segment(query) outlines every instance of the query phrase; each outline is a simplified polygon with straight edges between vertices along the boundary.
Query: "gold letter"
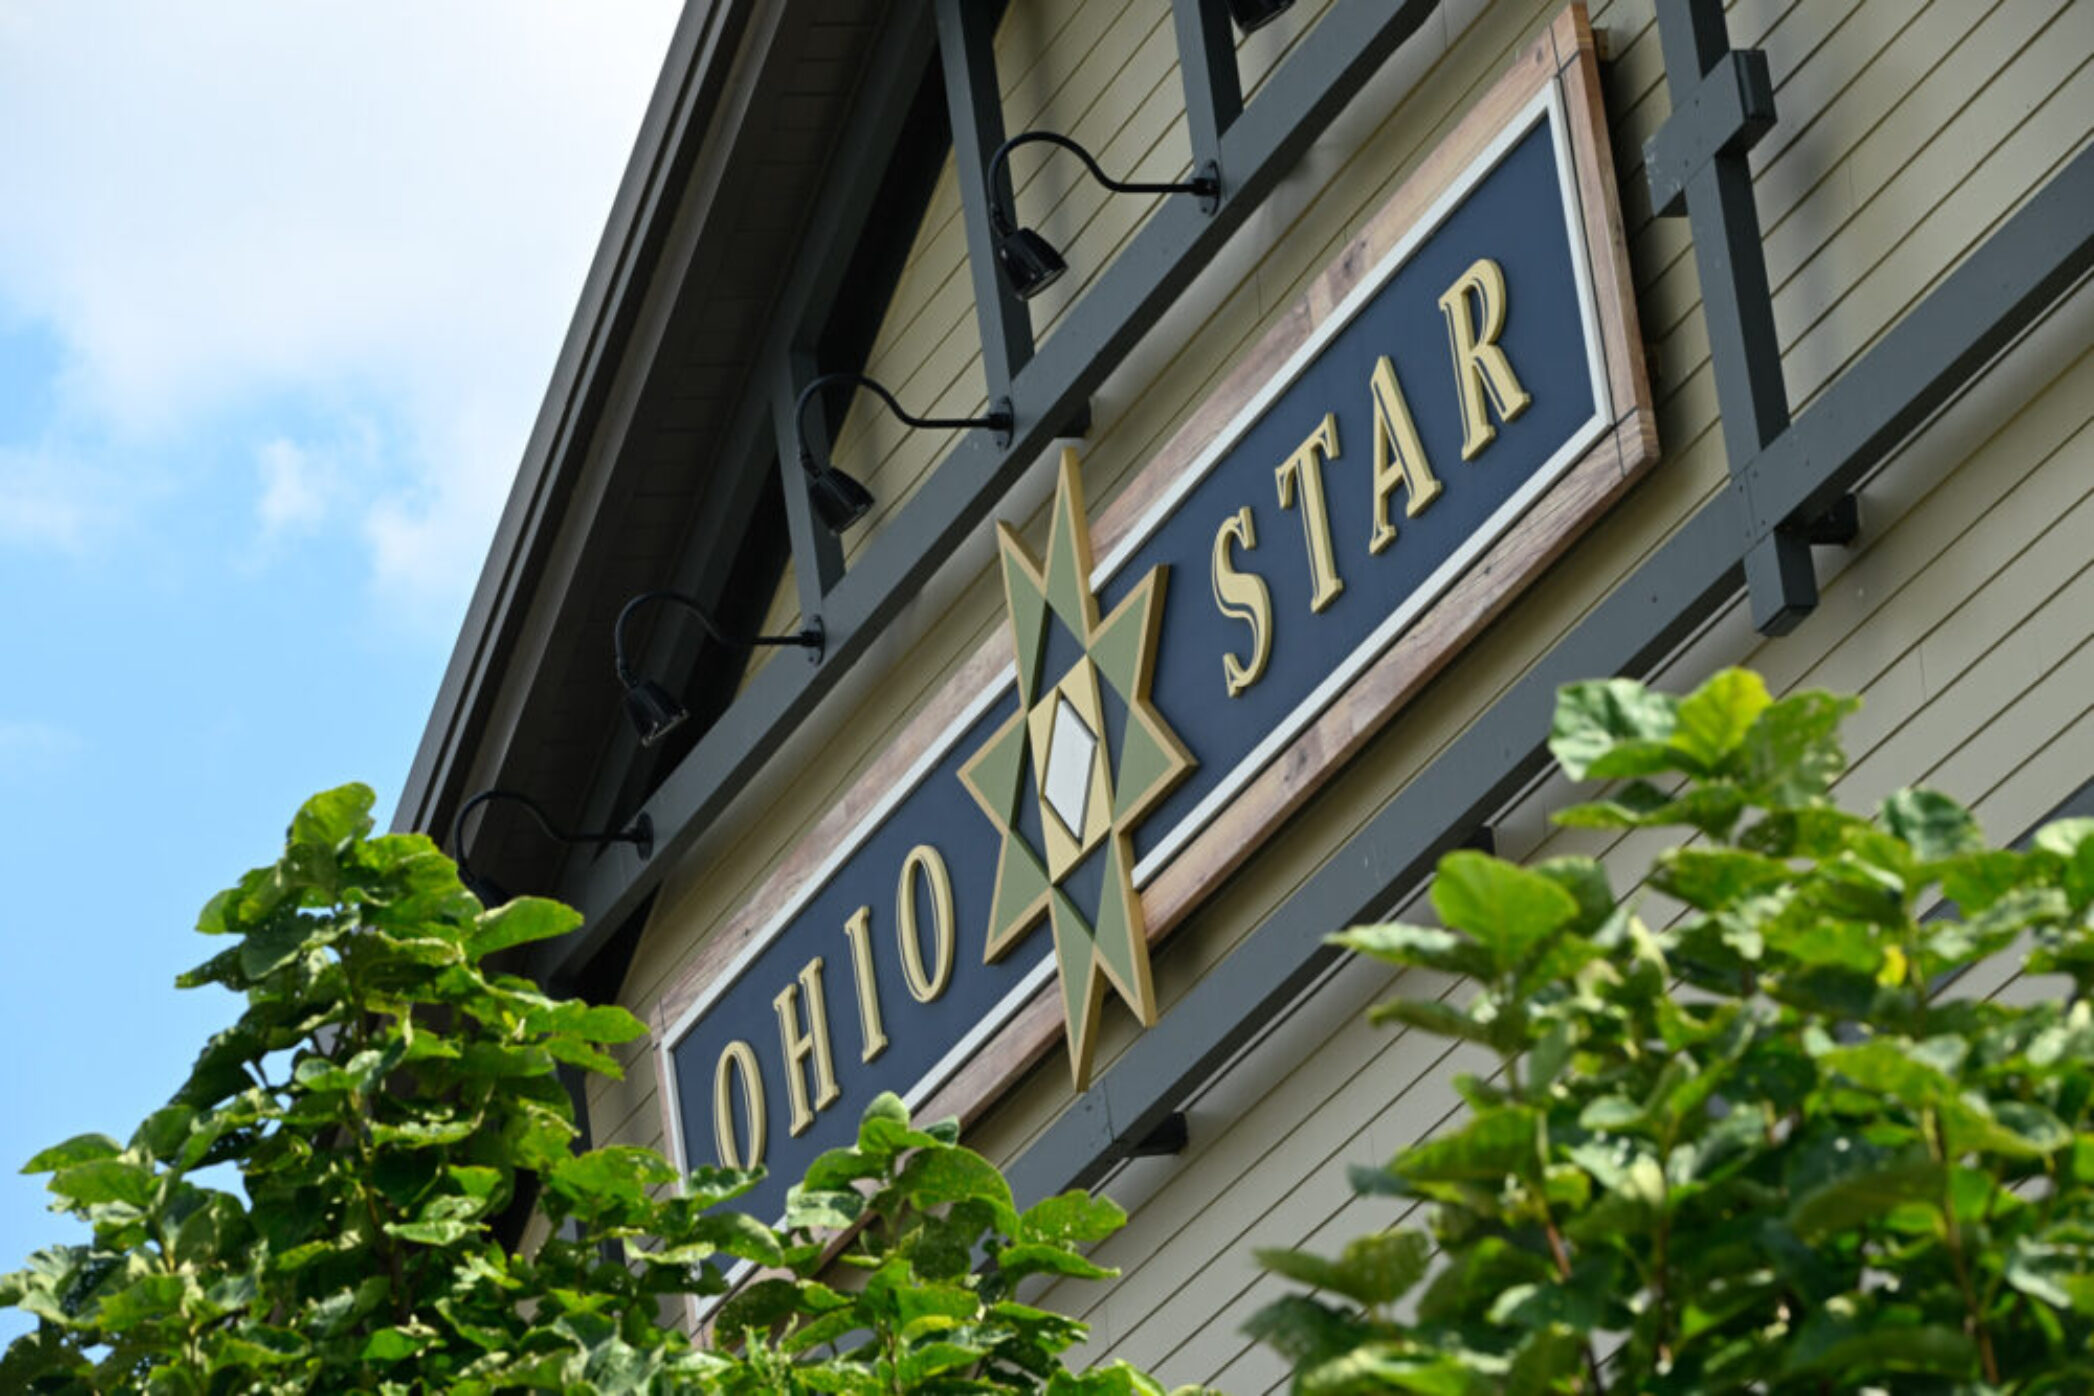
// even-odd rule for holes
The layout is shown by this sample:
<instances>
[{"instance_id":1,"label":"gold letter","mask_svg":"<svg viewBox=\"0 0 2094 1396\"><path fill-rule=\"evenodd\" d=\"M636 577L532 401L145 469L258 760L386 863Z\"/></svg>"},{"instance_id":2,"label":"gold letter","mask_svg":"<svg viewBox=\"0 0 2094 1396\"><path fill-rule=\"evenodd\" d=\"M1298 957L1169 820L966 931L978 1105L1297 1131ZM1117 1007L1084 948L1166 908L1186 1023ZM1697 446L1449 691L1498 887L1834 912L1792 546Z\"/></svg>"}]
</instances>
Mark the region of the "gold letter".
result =
<instances>
[{"instance_id":1,"label":"gold letter","mask_svg":"<svg viewBox=\"0 0 2094 1396\"><path fill-rule=\"evenodd\" d=\"M896 916L900 955L905 981L916 1002L927 1003L942 995L950 979L955 955L954 903L947 869L936 849L926 844L914 847L904 859L896 894ZM919 868L924 872L932 890L933 903L935 972L926 972L918 932L915 875Z\"/></svg>"},{"instance_id":2,"label":"gold letter","mask_svg":"<svg viewBox=\"0 0 2094 1396\"><path fill-rule=\"evenodd\" d=\"M734 1169L753 1167L762 1163L765 1150L765 1119L762 1078L758 1059L747 1041L735 1040L723 1049L716 1065L713 1107L717 1155L723 1167ZM745 1104L745 1116L748 1138L746 1152L738 1146L734 1126L732 1094L729 1077L731 1072L738 1075Z\"/></svg>"},{"instance_id":3,"label":"gold letter","mask_svg":"<svg viewBox=\"0 0 2094 1396\"><path fill-rule=\"evenodd\" d=\"M792 1116L789 1133L796 1137L812 1126L815 1111L834 1103L840 1093L834 1075L822 981L822 957L815 956L800 970L797 984L789 984L774 999L780 1030ZM812 1056L816 1083L816 1097L810 1110L802 1061ZM796 1000L803 989L807 1000L808 1030L801 1031Z\"/></svg>"},{"instance_id":4,"label":"gold letter","mask_svg":"<svg viewBox=\"0 0 2094 1396\"><path fill-rule=\"evenodd\" d=\"M1245 505L1233 516L1224 520L1217 532L1212 550L1211 579L1215 603L1225 616L1242 621L1252 627L1252 656L1247 664L1240 662L1233 653L1224 652L1223 659L1227 695L1234 698L1261 678L1269 660L1271 640L1271 608L1268 588L1257 574L1238 571L1230 552L1232 539L1248 551L1257 546L1251 509Z\"/></svg>"},{"instance_id":5,"label":"gold letter","mask_svg":"<svg viewBox=\"0 0 2094 1396\"><path fill-rule=\"evenodd\" d=\"M1369 382L1374 411L1374 458L1372 507L1373 529L1369 552L1378 554L1397 538L1397 529L1387 521L1387 502L1399 484L1407 489L1406 517L1416 517L1441 493L1442 485L1431 470L1420 438L1390 359L1380 355Z\"/></svg>"},{"instance_id":6,"label":"gold letter","mask_svg":"<svg viewBox=\"0 0 2094 1396\"><path fill-rule=\"evenodd\" d=\"M1337 576L1320 467L1321 461L1335 458L1339 452L1334 414L1326 413L1322 422L1275 472L1281 508L1294 508L1295 485L1298 481L1302 503L1301 509L1314 587L1310 609L1320 613L1343 589L1342 580Z\"/></svg>"},{"instance_id":7,"label":"gold letter","mask_svg":"<svg viewBox=\"0 0 2094 1396\"><path fill-rule=\"evenodd\" d=\"M870 907L861 906L846 923L844 930L851 948L863 1044L861 1060L870 1063L889 1043L883 1027L877 995L870 935Z\"/></svg>"},{"instance_id":8,"label":"gold letter","mask_svg":"<svg viewBox=\"0 0 2094 1396\"><path fill-rule=\"evenodd\" d=\"M1509 421L1519 416L1531 402L1496 341L1504 326L1509 303L1502 271L1495 261L1484 257L1473 264L1438 300L1447 322L1464 422L1463 461L1473 460L1494 438L1496 431L1486 412L1485 393L1501 418ZM1466 295L1473 290L1477 298L1480 324L1470 320Z\"/></svg>"}]
</instances>

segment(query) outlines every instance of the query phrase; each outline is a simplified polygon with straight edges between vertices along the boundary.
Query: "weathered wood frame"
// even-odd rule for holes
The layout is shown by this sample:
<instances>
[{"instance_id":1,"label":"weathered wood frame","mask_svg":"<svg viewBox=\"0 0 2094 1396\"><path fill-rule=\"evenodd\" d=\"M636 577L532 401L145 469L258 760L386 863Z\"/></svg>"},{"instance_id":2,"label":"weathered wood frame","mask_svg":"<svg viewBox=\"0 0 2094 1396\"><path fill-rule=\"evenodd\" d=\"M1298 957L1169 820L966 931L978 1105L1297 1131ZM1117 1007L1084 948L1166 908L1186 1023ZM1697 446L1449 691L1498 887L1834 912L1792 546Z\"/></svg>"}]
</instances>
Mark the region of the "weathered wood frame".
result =
<instances>
[{"instance_id":1,"label":"weathered wood frame","mask_svg":"<svg viewBox=\"0 0 2094 1396\"><path fill-rule=\"evenodd\" d=\"M1348 296L1487 153L1509 125L1555 83L1577 190L1586 266L1612 419L1585 451L1458 578L1339 693L1146 883L1141 896L1151 942L1169 933L1263 840L1252 836L1285 820L1620 496L1657 455L1656 431L1607 140L1593 37L1581 5L1560 14L1284 314L1092 526L1093 545L1109 574L1125 544L1157 522L1158 508L1177 481L1209 455L1249 401L1343 310ZM648 1016L657 1047L663 1129L680 1166L687 1168L671 1048L712 990L731 980L931 765L991 691L1010 681L1008 642L1001 634L974 654L655 1001ZM966 1048L951 1074L930 1078L912 1105L935 1116L976 1117L1054 1045L1064 1029L1051 977L1025 987L1022 1005Z\"/></svg>"}]
</instances>

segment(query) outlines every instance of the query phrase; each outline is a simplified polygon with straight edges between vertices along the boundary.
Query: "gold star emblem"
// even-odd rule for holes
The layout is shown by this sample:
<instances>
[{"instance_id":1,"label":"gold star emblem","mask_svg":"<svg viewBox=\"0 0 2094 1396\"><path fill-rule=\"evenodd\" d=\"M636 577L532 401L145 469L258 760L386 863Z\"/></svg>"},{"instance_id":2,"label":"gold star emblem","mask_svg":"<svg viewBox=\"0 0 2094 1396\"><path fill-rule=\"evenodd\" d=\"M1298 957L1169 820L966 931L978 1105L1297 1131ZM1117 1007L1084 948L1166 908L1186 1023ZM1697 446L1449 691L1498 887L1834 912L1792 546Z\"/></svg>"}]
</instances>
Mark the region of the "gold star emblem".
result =
<instances>
[{"instance_id":1,"label":"gold star emblem","mask_svg":"<svg viewBox=\"0 0 2094 1396\"><path fill-rule=\"evenodd\" d=\"M1073 1076L1079 1091L1088 1085L1095 1032L1108 982L1146 1027L1157 1017L1141 903L1132 885L1131 831L1197 763L1149 699L1167 568L1159 565L1102 621L1090 585L1092 555L1076 455L1064 451L1044 567L1006 523L998 523L1002 575L1017 666L1021 708L964 765L960 778L1003 837L984 959L999 960L1046 916L1052 926ZM1074 888L1090 879L1072 876L1095 856L1104 859L1096 908L1080 908ZM1081 653L1050 678L1047 672L1058 628ZM1038 848L1021 826L1038 828Z\"/></svg>"}]
</instances>

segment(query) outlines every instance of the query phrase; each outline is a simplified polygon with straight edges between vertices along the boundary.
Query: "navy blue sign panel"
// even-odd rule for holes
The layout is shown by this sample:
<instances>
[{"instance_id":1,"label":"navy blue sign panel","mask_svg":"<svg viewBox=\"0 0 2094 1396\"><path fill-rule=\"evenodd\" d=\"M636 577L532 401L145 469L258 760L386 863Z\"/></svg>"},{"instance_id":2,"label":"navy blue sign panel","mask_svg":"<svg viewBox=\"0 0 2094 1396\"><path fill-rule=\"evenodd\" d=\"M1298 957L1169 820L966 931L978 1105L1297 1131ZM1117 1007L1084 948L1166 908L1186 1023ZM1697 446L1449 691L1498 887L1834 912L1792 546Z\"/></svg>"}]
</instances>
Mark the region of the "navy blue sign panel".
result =
<instances>
[{"instance_id":1,"label":"navy blue sign panel","mask_svg":"<svg viewBox=\"0 0 2094 1396\"><path fill-rule=\"evenodd\" d=\"M1100 613L1108 616L1160 565L1167 573L1148 700L1198 764L1132 831L1133 885L1145 884L1607 431L1613 418L1560 96L1551 84L1505 130L1142 519L1091 578ZM996 963L984 960L1004 837L958 775L1020 707L1013 681L1000 678L920 761L917 775L836 852L829 865L667 1033L667 1076L685 1164L762 1161L771 1173L752 1205L772 1216L816 1152L850 1142L863 1107L883 1089L919 1105L1055 974L1054 941L1044 921ZM1037 781L1027 773L1017 832L1039 849ZM1106 690L1103 728L1116 749L1126 709ZM1070 896L1091 905L1072 879L1098 876L1095 856L1070 873ZM1074 661L1054 651L1056 630L1043 654L1051 675ZM1246 578L1256 578L1265 610L1242 604Z\"/></svg>"}]
</instances>

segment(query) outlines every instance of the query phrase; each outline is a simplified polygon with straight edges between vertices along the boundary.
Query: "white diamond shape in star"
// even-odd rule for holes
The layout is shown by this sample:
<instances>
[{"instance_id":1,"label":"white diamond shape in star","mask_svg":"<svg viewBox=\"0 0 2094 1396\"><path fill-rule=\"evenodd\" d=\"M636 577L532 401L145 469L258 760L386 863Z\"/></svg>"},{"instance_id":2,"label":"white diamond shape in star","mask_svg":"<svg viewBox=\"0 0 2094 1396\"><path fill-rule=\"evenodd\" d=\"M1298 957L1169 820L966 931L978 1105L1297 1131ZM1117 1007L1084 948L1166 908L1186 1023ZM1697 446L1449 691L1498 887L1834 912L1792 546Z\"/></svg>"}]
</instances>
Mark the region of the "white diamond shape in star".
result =
<instances>
[{"instance_id":1,"label":"white diamond shape in star","mask_svg":"<svg viewBox=\"0 0 2094 1396\"><path fill-rule=\"evenodd\" d=\"M1080 839L1083 833L1091 781L1090 777L1097 740L1066 699L1058 696L1051 736L1043 792L1046 800L1068 829Z\"/></svg>"}]
</instances>

